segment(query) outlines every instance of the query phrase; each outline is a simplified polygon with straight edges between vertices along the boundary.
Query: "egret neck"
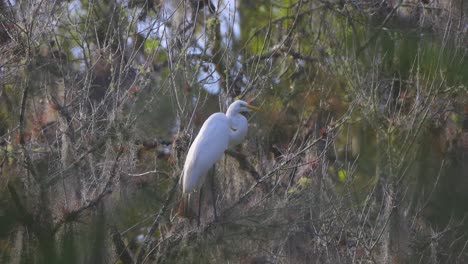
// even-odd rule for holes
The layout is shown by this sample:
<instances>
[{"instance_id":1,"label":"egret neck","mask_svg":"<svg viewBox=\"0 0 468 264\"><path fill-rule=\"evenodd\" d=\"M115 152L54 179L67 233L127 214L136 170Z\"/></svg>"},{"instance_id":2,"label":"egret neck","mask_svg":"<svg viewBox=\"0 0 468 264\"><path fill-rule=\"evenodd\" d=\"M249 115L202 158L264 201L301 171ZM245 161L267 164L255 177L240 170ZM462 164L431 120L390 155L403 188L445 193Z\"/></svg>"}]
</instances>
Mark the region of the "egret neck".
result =
<instances>
[{"instance_id":1,"label":"egret neck","mask_svg":"<svg viewBox=\"0 0 468 264\"><path fill-rule=\"evenodd\" d=\"M241 114L238 111L238 109L234 109L230 107L227 111L226 114L230 122L229 145L231 147L233 147L241 143L245 138L247 134L248 128L248 122L246 118Z\"/></svg>"}]
</instances>

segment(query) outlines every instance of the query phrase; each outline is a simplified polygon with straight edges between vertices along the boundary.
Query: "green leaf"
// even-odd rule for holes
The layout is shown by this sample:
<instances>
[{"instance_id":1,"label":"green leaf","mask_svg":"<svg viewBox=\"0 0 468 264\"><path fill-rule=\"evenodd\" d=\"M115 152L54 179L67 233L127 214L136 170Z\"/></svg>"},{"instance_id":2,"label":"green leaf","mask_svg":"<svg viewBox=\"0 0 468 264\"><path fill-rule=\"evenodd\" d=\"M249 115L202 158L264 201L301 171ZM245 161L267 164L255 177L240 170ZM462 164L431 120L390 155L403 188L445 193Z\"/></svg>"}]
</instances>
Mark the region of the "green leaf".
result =
<instances>
[{"instance_id":1,"label":"green leaf","mask_svg":"<svg viewBox=\"0 0 468 264\"><path fill-rule=\"evenodd\" d=\"M342 169L338 171L338 179L342 182L344 183L346 180L347 173L346 170Z\"/></svg>"},{"instance_id":2,"label":"green leaf","mask_svg":"<svg viewBox=\"0 0 468 264\"><path fill-rule=\"evenodd\" d=\"M147 39L144 44L144 50L145 54L152 54L160 45L160 40L158 39Z\"/></svg>"}]
</instances>

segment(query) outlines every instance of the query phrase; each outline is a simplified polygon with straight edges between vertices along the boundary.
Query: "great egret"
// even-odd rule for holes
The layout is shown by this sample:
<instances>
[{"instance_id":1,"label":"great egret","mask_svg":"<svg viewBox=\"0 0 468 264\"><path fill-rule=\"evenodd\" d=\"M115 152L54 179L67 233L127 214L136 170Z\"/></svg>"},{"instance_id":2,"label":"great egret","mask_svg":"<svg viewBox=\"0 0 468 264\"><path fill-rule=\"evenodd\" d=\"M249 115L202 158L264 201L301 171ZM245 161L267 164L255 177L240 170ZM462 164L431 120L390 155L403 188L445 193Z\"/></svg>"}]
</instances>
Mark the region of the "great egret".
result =
<instances>
[{"instance_id":1,"label":"great egret","mask_svg":"<svg viewBox=\"0 0 468 264\"><path fill-rule=\"evenodd\" d=\"M249 105L246 101L238 100L231 104L225 114L220 112L211 115L204 123L188 151L184 166L182 179L183 189L183 193L190 193L200 189L204 182L208 172L221 157L225 150L230 146L232 147L241 143L247 134L248 126L248 120L240 113L252 111L259 111L259 108Z\"/></svg>"}]
</instances>

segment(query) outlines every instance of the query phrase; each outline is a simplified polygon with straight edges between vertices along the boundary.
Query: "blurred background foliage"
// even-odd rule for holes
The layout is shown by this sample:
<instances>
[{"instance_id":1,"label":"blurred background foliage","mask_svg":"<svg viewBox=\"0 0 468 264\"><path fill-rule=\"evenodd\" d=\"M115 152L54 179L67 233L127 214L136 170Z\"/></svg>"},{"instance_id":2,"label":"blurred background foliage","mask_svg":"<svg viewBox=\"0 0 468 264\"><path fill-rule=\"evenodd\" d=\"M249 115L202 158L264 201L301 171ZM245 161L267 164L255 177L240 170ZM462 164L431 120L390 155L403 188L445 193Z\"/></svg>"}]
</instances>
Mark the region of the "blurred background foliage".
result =
<instances>
[{"instance_id":1,"label":"blurred background foliage","mask_svg":"<svg viewBox=\"0 0 468 264\"><path fill-rule=\"evenodd\" d=\"M468 261L467 205L468 195L468 31L467 5L463 0L337 1L276 0L272 1L221 0L35 1L0 1L0 258L2 263L388 263L463 263ZM250 135L240 148L229 150L216 167L212 188L216 189L216 197L204 197L200 227L192 217L181 217L178 210L181 194L177 184L188 147L206 118L216 111L224 111L234 99L243 99L262 108L262 112L250 116ZM219 216L215 221L212 204L216 204Z\"/></svg>"}]
</instances>

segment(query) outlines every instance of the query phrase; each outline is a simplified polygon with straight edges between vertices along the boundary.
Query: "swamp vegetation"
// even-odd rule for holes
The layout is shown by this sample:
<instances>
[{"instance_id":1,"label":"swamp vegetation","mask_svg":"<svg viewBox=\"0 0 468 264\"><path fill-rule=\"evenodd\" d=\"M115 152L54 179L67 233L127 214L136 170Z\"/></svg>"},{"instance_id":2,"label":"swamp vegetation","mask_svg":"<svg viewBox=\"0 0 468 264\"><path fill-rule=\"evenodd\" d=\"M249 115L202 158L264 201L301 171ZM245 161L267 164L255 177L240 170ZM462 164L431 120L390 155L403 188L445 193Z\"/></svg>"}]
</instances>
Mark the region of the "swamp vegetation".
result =
<instances>
[{"instance_id":1,"label":"swamp vegetation","mask_svg":"<svg viewBox=\"0 0 468 264\"><path fill-rule=\"evenodd\" d=\"M0 0L0 263L414 263L468 263L468 2L461 0L271 0L121 0L18 1ZM206 118L214 112L225 111L231 101L242 98L263 110L249 116L249 134L241 147L226 151L205 187L216 194L203 196L200 227L191 215L182 218L178 210L181 192L178 182L188 148ZM214 218L213 203L219 215Z\"/></svg>"}]
</instances>

